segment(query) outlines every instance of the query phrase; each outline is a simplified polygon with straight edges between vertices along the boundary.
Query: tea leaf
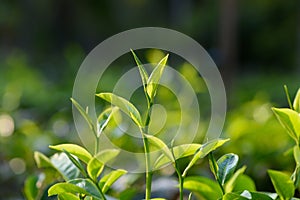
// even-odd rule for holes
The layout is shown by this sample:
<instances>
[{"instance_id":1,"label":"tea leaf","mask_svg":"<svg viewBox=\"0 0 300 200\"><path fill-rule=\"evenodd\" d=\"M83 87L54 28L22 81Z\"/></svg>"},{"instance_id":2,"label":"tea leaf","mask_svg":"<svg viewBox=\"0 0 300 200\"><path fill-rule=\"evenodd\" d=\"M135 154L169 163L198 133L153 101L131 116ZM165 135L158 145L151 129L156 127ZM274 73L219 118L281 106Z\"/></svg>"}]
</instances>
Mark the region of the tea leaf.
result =
<instances>
[{"instance_id":1,"label":"tea leaf","mask_svg":"<svg viewBox=\"0 0 300 200\"><path fill-rule=\"evenodd\" d=\"M156 137L151 135L145 134L144 134L147 139L148 139L149 143L156 147L158 150L162 150L165 156L173 162L175 161L173 157L172 153L168 147L163 141Z\"/></svg>"},{"instance_id":2,"label":"tea leaf","mask_svg":"<svg viewBox=\"0 0 300 200\"><path fill-rule=\"evenodd\" d=\"M63 182L65 183L57 183L52 186L48 189L48 196L49 196L60 194L67 193L78 194L76 193L84 194L88 195L89 193L84 189L76 185L69 183Z\"/></svg>"},{"instance_id":3,"label":"tea leaf","mask_svg":"<svg viewBox=\"0 0 300 200\"><path fill-rule=\"evenodd\" d=\"M118 107L126 114L140 127L144 126L143 125L141 118L141 116L139 112L135 106L127 100L123 98L112 93L100 93L95 95Z\"/></svg>"},{"instance_id":4,"label":"tea leaf","mask_svg":"<svg viewBox=\"0 0 300 200\"><path fill-rule=\"evenodd\" d=\"M237 170L230 178L226 183L224 189L225 187L225 192L228 193L233 191L236 185L238 185L237 182L238 178L245 172L246 168L246 166L243 166L243 167ZM244 189L251 190L251 188L250 188L246 188Z\"/></svg>"},{"instance_id":5,"label":"tea leaf","mask_svg":"<svg viewBox=\"0 0 300 200\"><path fill-rule=\"evenodd\" d=\"M139 69L140 74L142 81L145 93L147 94L147 92L146 87L147 89L148 74L147 72L143 66L143 65L132 49L131 50L131 51L134 57L136 63Z\"/></svg>"},{"instance_id":6,"label":"tea leaf","mask_svg":"<svg viewBox=\"0 0 300 200\"><path fill-rule=\"evenodd\" d=\"M64 150L69 152L69 153L74 155L84 162L86 163L90 162L89 161L92 157L90 153L87 150L80 146L75 144L60 144L58 145L50 145L49 147L52 149L60 151L64 151Z\"/></svg>"},{"instance_id":7,"label":"tea leaf","mask_svg":"<svg viewBox=\"0 0 300 200\"><path fill-rule=\"evenodd\" d=\"M97 137L100 137L101 134L108 124L108 122L109 122L111 118L114 113L115 112L116 112L118 108L114 107L115 108L109 107L111 108L108 108L102 112L99 116L97 120Z\"/></svg>"},{"instance_id":8,"label":"tea leaf","mask_svg":"<svg viewBox=\"0 0 300 200\"><path fill-rule=\"evenodd\" d=\"M38 168L42 168L53 167L53 166L49 158L40 152L35 151L34 154L34 158Z\"/></svg>"},{"instance_id":9,"label":"tea leaf","mask_svg":"<svg viewBox=\"0 0 300 200\"><path fill-rule=\"evenodd\" d=\"M158 85L161 77L165 68L168 58L169 55L166 55L157 65L152 72L147 82L147 93L150 99L153 100L154 96L155 96Z\"/></svg>"},{"instance_id":10,"label":"tea leaf","mask_svg":"<svg viewBox=\"0 0 300 200\"><path fill-rule=\"evenodd\" d=\"M289 199L294 196L294 191L295 189L292 181L288 175L282 172L273 170L268 170L268 173L274 186L275 190L280 197L280 198L285 200Z\"/></svg>"},{"instance_id":11,"label":"tea leaf","mask_svg":"<svg viewBox=\"0 0 300 200\"><path fill-rule=\"evenodd\" d=\"M71 194L73 193L62 193L58 195L58 199L61 200L78 200L78 199L77 195Z\"/></svg>"},{"instance_id":12,"label":"tea leaf","mask_svg":"<svg viewBox=\"0 0 300 200\"><path fill-rule=\"evenodd\" d=\"M293 106L294 110L298 112L299 114L300 112L300 88L299 88L294 99Z\"/></svg>"},{"instance_id":13,"label":"tea leaf","mask_svg":"<svg viewBox=\"0 0 300 200\"><path fill-rule=\"evenodd\" d=\"M239 157L235 154L229 153L231 154L226 154L221 157L217 162L218 167L217 174L222 185L224 185L227 180L232 176L238 163Z\"/></svg>"},{"instance_id":14,"label":"tea leaf","mask_svg":"<svg viewBox=\"0 0 300 200\"><path fill-rule=\"evenodd\" d=\"M85 194L87 194L91 196L99 199L103 199L99 191L97 186L90 180L89 179L77 178L79 179L74 179L69 181L68 183L70 183L74 185L79 187L85 191L84 195Z\"/></svg>"},{"instance_id":15,"label":"tea leaf","mask_svg":"<svg viewBox=\"0 0 300 200\"><path fill-rule=\"evenodd\" d=\"M100 180L99 184L100 188L102 188L103 193L106 193L112 184L123 175L127 173L127 171L125 170L120 169L113 171L106 175Z\"/></svg>"}]
</instances>

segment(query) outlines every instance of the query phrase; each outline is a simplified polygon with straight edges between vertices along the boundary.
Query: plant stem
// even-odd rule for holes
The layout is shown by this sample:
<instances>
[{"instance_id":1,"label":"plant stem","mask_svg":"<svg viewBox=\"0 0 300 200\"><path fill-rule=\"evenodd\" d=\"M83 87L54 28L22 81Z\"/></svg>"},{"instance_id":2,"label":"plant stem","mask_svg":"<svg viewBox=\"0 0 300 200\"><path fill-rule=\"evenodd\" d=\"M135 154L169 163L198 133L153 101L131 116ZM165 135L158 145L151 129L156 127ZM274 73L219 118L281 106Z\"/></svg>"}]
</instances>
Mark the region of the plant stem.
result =
<instances>
[{"instance_id":1,"label":"plant stem","mask_svg":"<svg viewBox=\"0 0 300 200\"><path fill-rule=\"evenodd\" d=\"M90 178L91 181L93 181L97 187L98 190L100 194L103 199L104 200L106 200L106 198L102 191L100 187L97 183L98 182L95 182Z\"/></svg>"},{"instance_id":2,"label":"plant stem","mask_svg":"<svg viewBox=\"0 0 300 200\"><path fill-rule=\"evenodd\" d=\"M287 99L290 109L294 110L293 105L292 105L289 93L288 89L286 85L284 85L284 89Z\"/></svg>"},{"instance_id":3,"label":"plant stem","mask_svg":"<svg viewBox=\"0 0 300 200\"><path fill-rule=\"evenodd\" d=\"M184 178L181 174L177 166L177 164L175 160L175 170L177 174L179 183L179 190L180 200L183 200L183 190Z\"/></svg>"}]
</instances>

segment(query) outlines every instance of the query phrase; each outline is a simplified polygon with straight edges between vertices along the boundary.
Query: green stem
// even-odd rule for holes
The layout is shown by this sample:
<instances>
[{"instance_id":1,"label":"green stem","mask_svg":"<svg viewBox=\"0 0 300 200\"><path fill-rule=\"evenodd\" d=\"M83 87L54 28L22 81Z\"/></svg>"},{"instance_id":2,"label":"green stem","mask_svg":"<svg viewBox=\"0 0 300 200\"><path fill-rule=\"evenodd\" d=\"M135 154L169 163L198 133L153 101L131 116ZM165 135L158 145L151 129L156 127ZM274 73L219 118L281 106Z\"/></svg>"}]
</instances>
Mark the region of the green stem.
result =
<instances>
[{"instance_id":1,"label":"green stem","mask_svg":"<svg viewBox=\"0 0 300 200\"><path fill-rule=\"evenodd\" d=\"M294 110L293 105L292 105L289 93L288 89L286 85L284 85L284 88L287 99L290 109Z\"/></svg>"},{"instance_id":2,"label":"green stem","mask_svg":"<svg viewBox=\"0 0 300 200\"><path fill-rule=\"evenodd\" d=\"M212 163L213 168L212 171L213 169L213 174L214 174L217 181L222 191L223 196L225 193L225 191L220 179L219 178L217 174L217 165L212 153L209 153L209 158Z\"/></svg>"},{"instance_id":3,"label":"green stem","mask_svg":"<svg viewBox=\"0 0 300 200\"><path fill-rule=\"evenodd\" d=\"M106 200L106 198L100 187L97 183L96 181L95 183L90 177L90 180L94 182L95 185L96 185L98 190L100 194L103 199L104 200Z\"/></svg>"},{"instance_id":4,"label":"green stem","mask_svg":"<svg viewBox=\"0 0 300 200\"><path fill-rule=\"evenodd\" d=\"M175 160L175 170L177 174L179 183L179 190L180 200L183 200L183 190L184 178L181 174L177 166L177 164Z\"/></svg>"}]
</instances>

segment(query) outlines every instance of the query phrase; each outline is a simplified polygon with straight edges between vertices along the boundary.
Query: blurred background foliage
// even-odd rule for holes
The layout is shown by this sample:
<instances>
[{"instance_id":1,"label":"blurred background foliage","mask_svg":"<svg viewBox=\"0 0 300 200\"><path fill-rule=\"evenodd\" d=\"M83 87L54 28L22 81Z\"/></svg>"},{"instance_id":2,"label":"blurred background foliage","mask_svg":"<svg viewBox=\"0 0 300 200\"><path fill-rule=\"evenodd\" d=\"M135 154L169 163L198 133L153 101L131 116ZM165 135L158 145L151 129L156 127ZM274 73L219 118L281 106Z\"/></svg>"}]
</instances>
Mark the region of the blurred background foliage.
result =
<instances>
[{"instance_id":1,"label":"blurred background foliage","mask_svg":"<svg viewBox=\"0 0 300 200\"><path fill-rule=\"evenodd\" d=\"M154 0L94 1L72 1L68 0L52 1L43 1L33 0L29 1L1 0L0 5L0 185L0 196L6 199L23 199L22 190L25 178L29 175L38 173L33 160L33 151L38 150L48 155L52 154L47 145L65 142L81 143L73 124L70 99L77 70L86 55L97 45L107 37L128 29L146 26L156 26L174 29L193 37L207 50L222 72L228 94L228 112L223 137L230 137L231 141L217 153L221 154L228 152L233 152L241 156L241 163L248 166L246 173L253 177L259 190L271 190L270 182L266 175L266 168L281 169L292 169L294 164L288 151L291 141L278 123L270 110L271 106L288 106L282 86L287 83L293 96L300 85L300 1L296 0L283 1L279 0L247 0L243 1L231 0L174 0L162 1ZM207 126L209 113L209 97L204 83L192 67L180 60L171 59L171 65L188 78L199 98L201 110L204 114L203 127ZM130 54L120 57L107 72L99 86L101 91L110 91L120 76L135 64ZM137 51L144 62L155 62L164 54L159 51L145 51ZM162 89L158 97L158 101L176 107L176 101ZM197 174L207 174L202 164L193 171ZM141 93L137 91L133 100L137 99ZM98 102L100 110L104 105ZM162 174L171 174L164 170ZM199 128L199 133L206 130ZM122 141L116 139L116 143Z\"/></svg>"}]
</instances>

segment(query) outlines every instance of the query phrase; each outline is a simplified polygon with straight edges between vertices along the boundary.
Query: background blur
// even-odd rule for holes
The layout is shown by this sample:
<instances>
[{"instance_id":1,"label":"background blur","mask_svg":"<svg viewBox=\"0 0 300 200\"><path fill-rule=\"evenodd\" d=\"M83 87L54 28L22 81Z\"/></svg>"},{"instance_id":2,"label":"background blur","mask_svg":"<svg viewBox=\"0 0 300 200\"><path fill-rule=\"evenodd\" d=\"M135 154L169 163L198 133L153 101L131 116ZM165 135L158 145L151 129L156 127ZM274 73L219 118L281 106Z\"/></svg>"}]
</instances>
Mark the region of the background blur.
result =
<instances>
[{"instance_id":1,"label":"background blur","mask_svg":"<svg viewBox=\"0 0 300 200\"><path fill-rule=\"evenodd\" d=\"M287 83L292 97L300 85L300 1L296 0L283 1L279 0L219 0L169 0L165 1L153 0L124 0L82 1L60 0L51 1L27 0L18 1L12 0L1 0L0 5L0 186L0 199L22 199L22 189L26 176L38 173L33 160L33 151L39 150L48 155L52 154L47 145L67 142L81 143L73 126L70 97L77 70L86 55L97 45L108 37L128 29L147 26L155 26L173 29L188 35L200 43L209 53L221 71L225 82L228 96L228 114L223 137L231 137L231 141L218 153L234 152L241 157L240 165L248 165L246 173L254 178L258 189L271 191L270 182L266 175L267 168L292 170L294 166L290 154L283 154L291 145L291 141L274 117L270 109L271 106L288 106L282 85ZM121 73L124 66L131 67L135 64L129 54L125 59L121 59L115 63L115 70L103 81L104 88L111 88L116 78L115 73ZM160 54L142 50L139 54L144 62L153 60L153 55ZM195 71L184 71L184 64L174 62L188 78L195 77ZM201 82L192 81L200 96L206 92ZM199 169L193 173L204 173Z\"/></svg>"}]
</instances>

